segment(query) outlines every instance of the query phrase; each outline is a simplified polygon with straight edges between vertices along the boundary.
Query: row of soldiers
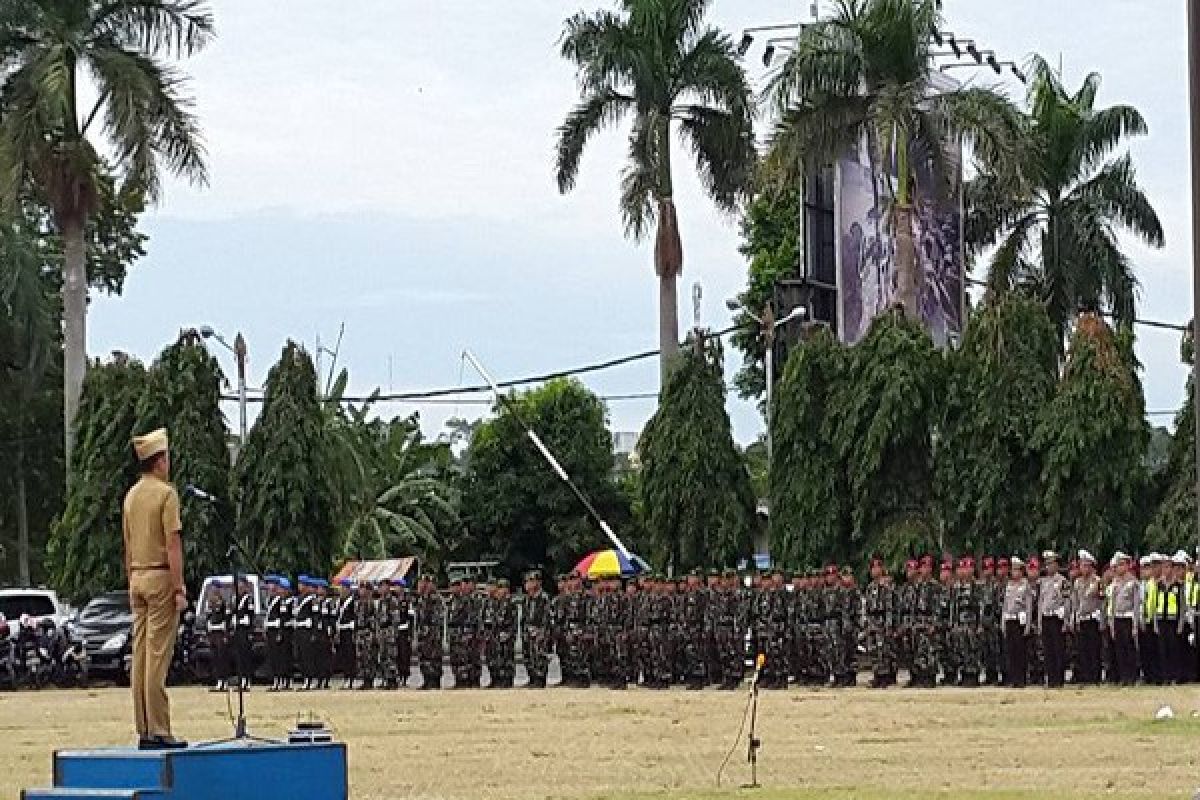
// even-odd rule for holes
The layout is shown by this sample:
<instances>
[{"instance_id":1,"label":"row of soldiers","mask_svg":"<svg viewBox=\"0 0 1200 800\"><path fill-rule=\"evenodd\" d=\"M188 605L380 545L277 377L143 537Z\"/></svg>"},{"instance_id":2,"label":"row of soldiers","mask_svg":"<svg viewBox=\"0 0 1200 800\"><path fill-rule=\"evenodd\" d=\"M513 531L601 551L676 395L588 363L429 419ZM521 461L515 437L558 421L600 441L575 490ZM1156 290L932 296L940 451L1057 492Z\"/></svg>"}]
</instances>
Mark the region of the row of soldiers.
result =
<instances>
[{"instance_id":1,"label":"row of soldiers","mask_svg":"<svg viewBox=\"0 0 1200 800\"><path fill-rule=\"evenodd\" d=\"M777 571L743 580L734 571L693 573L681 581L650 574L631 580L584 581L578 574L560 575L553 598L544 591L540 572L527 573L523 592L514 596L505 580L480 593L471 579L456 580L444 599L430 575L423 575L413 596L402 581L329 587L324 581L301 576L299 597L292 597L286 578L268 577L272 593L266 616L267 660L275 689L290 687L298 669L304 688L327 687L334 672L341 674L344 688L397 688L407 683L414 652L426 690L442 686L442 664L447 655L456 688L480 687L485 664L493 687L512 687L519 640L531 688L545 687L550 658L557 654L565 686L719 687L732 690L742 683L749 654L766 655L759 684L770 689L801 685L854 685L862 652L875 687L891 686L904 668L912 686L1000 684L1061 686L1069 673L1076 683L1193 680L1198 672L1194 632L1200 591L1186 554L1146 557L1141 578L1132 577L1130 559L1118 553L1101 575L1091 554L1082 550L1063 573L1057 553L1028 558L982 558L943 559L935 577L933 556L908 561L903 582L896 584L880 559L871 560L869 582L859 589L851 570L833 565L797 576ZM231 647L237 658L248 659L248 645Z\"/></svg>"}]
</instances>

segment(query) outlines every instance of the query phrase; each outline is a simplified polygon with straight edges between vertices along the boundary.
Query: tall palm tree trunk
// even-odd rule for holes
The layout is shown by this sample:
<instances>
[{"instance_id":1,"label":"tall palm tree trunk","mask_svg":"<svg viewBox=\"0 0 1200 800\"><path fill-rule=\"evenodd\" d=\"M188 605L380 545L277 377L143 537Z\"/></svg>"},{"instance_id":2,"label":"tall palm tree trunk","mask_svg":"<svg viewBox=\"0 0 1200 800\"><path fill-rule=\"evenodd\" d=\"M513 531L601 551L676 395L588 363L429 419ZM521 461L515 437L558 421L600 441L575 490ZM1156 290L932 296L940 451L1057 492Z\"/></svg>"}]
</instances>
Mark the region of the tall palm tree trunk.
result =
<instances>
[{"instance_id":1,"label":"tall palm tree trunk","mask_svg":"<svg viewBox=\"0 0 1200 800\"><path fill-rule=\"evenodd\" d=\"M64 241L64 258L62 294L64 322L64 395L65 461L67 481L71 480L71 462L75 437L74 423L79 406L86 366L86 336L87 284L84 235L86 219L81 215L68 217L60 222Z\"/></svg>"},{"instance_id":2,"label":"tall palm tree trunk","mask_svg":"<svg viewBox=\"0 0 1200 800\"><path fill-rule=\"evenodd\" d=\"M660 374L661 384L665 385L670 366L679 350L679 335L677 281L682 268L682 247L675 207L672 198L666 197L658 200L659 211L655 247L655 267L659 280L659 320Z\"/></svg>"},{"instance_id":3,"label":"tall palm tree trunk","mask_svg":"<svg viewBox=\"0 0 1200 800\"><path fill-rule=\"evenodd\" d=\"M20 422L17 427L17 434L15 464L16 482L17 559L18 565L18 582L20 586L31 586L30 547L25 470L24 425ZM24 414L23 408L19 413Z\"/></svg>"},{"instance_id":4,"label":"tall palm tree trunk","mask_svg":"<svg viewBox=\"0 0 1200 800\"><path fill-rule=\"evenodd\" d=\"M913 233L913 207L909 204L897 203L894 211L896 246L897 298L907 317L912 320L920 321L919 299L923 277L917 263L915 244Z\"/></svg>"}]
</instances>

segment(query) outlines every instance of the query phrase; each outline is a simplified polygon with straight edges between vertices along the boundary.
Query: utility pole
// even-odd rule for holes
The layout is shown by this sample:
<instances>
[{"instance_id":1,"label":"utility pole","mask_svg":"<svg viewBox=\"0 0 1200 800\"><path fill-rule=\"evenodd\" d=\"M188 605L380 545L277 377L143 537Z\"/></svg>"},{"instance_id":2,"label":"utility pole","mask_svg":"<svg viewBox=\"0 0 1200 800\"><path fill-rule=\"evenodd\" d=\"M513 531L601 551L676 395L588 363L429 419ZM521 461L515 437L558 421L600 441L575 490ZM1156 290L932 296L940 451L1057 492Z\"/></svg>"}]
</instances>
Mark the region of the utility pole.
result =
<instances>
[{"instance_id":1,"label":"utility pole","mask_svg":"<svg viewBox=\"0 0 1200 800\"><path fill-rule=\"evenodd\" d=\"M233 349L237 364L238 379L240 437L240 444L239 451L245 449L247 436L247 396L246 377L247 347L243 335L239 332L235 337Z\"/></svg>"},{"instance_id":2,"label":"utility pole","mask_svg":"<svg viewBox=\"0 0 1200 800\"><path fill-rule=\"evenodd\" d=\"M1192 243L1193 253L1193 367L1192 371L1193 399L1196 411L1196 487L1195 496L1197 507L1196 532L1198 549L1200 549L1200 382L1197 378L1197 350L1200 346L1200 12L1197 8L1197 0L1187 0L1188 57L1189 69L1189 112L1190 120Z\"/></svg>"}]
</instances>

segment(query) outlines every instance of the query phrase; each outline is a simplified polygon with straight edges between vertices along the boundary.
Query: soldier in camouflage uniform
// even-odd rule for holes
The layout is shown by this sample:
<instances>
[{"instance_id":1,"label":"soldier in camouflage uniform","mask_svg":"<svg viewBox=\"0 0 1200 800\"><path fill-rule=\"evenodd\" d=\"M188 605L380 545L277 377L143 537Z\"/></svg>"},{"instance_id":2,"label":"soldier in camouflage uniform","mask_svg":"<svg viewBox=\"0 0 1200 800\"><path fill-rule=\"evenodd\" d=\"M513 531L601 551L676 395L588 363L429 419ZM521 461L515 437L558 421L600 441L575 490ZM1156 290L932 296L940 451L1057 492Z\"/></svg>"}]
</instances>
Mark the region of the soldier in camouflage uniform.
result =
<instances>
[{"instance_id":1,"label":"soldier in camouflage uniform","mask_svg":"<svg viewBox=\"0 0 1200 800\"><path fill-rule=\"evenodd\" d=\"M952 592L954 580L954 573L952 557L944 554L941 564L935 598L935 622L937 630L938 661L941 666L944 681L950 680L950 676L959 674L955 651L951 646L951 631L953 626L952 613Z\"/></svg>"},{"instance_id":2,"label":"soldier in camouflage uniform","mask_svg":"<svg viewBox=\"0 0 1200 800\"><path fill-rule=\"evenodd\" d=\"M414 613L413 598L408 589L406 579L395 579L392 583L394 588L395 658L398 686L405 686L410 678L413 652L413 629L412 624Z\"/></svg>"},{"instance_id":3,"label":"soldier in camouflage uniform","mask_svg":"<svg viewBox=\"0 0 1200 800\"><path fill-rule=\"evenodd\" d=\"M482 633L491 688L513 688L515 673L515 646L517 631L517 606L511 597L509 580L500 579L484 603L482 615Z\"/></svg>"},{"instance_id":4,"label":"soldier in camouflage uniform","mask_svg":"<svg viewBox=\"0 0 1200 800\"><path fill-rule=\"evenodd\" d=\"M933 556L925 555L920 560L919 570L913 593L912 620L912 640L913 644L909 686L917 688L931 688L936 685L938 661L936 610L939 587L932 577Z\"/></svg>"},{"instance_id":5,"label":"soldier in camouflage uniform","mask_svg":"<svg viewBox=\"0 0 1200 800\"><path fill-rule=\"evenodd\" d=\"M640 600L640 581L630 579L624 587L619 587L622 597L620 606L621 622L621 632L619 636L620 658L624 671L620 688L624 688L629 684L637 685L639 680L639 644L636 623L637 604Z\"/></svg>"},{"instance_id":6,"label":"soldier in camouflage uniform","mask_svg":"<svg viewBox=\"0 0 1200 800\"><path fill-rule=\"evenodd\" d=\"M841 574L839 598L840 620L839 630L842 639L841 658L839 665L839 672L835 674L836 685L846 687L856 686L856 660L862 613L862 604L861 593L857 587L852 568L844 567Z\"/></svg>"},{"instance_id":7,"label":"soldier in camouflage uniform","mask_svg":"<svg viewBox=\"0 0 1200 800\"><path fill-rule=\"evenodd\" d=\"M807 643L803 630L804 622L803 617L807 580L803 574L797 572L790 577L791 591L787 598L788 610L788 660L790 676L798 685L805 681L808 662Z\"/></svg>"},{"instance_id":8,"label":"soldier in camouflage uniform","mask_svg":"<svg viewBox=\"0 0 1200 800\"><path fill-rule=\"evenodd\" d=\"M894 647L896 627L896 592L884 579L886 574L882 560L876 557L871 559L870 568L871 580L864 592L863 601L865 624L867 657L872 671L871 687L882 688L895 684L896 666Z\"/></svg>"},{"instance_id":9,"label":"soldier in camouflage uniform","mask_svg":"<svg viewBox=\"0 0 1200 800\"><path fill-rule=\"evenodd\" d=\"M521 598L522 620L522 647L523 657L529 677L528 688L545 688L550 654L553 644L553 631L551 625L551 612L549 596L542 589L540 571L534 570L525 574L524 593Z\"/></svg>"},{"instance_id":10,"label":"soldier in camouflage uniform","mask_svg":"<svg viewBox=\"0 0 1200 800\"><path fill-rule=\"evenodd\" d=\"M919 562L915 559L908 559L905 564L905 578L903 583L896 588L896 604L897 622L895 634L895 647L897 667L912 671L912 619L916 596L916 585L918 580Z\"/></svg>"},{"instance_id":11,"label":"soldier in camouflage uniform","mask_svg":"<svg viewBox=\"0 0 1200 800\"><path fill-rule=\"evenodd\" d=\"M415 619L417 642L417 654L420 671L423 677L422 689L429 690L440 688L443 668L443 628L446 610L444 602L436 590L432 575L423 574L418 584Z\"/></svg>"},{"instance_id":12,"label":"soldier in camouflage uniform","mask_svg":"<svg viewBox=\"0 0 1200 800\"><path fill-rule=\"evenodd\" d=\"M470 650L476 632L477 622L473 616L476 610L474 599L468 592L468 585L460 578L455 578L451 584L452 592L446 608L448 654L451 671L454 677L454 688L463 689L471 686L472 676L472 668Z\"/></svg>"},{"instance_id":13,"label":"soldier in camouflage uniform","mask_svg":"<svg viewBox=\"0 0 1200 800\"><path fill-rule=\"evenodd\" d=\"M982 560L981 581L981 649L984 674L982 681L985 685L999 685L1002 660L1001 643L1002 639L1001 614L1003 595L1003 584L997 585L995 570L995 559L989 555Z\"/></svg>"},{"instance_id":14,"label":"soldier in camouflage uniform","mask_svg":"<svg viewBox=\"0 0 1200 800\"><path fill-rule=\"evenodd\" d=\"M730 570L716 583L715 588L710 591L707 615L710 622L714 644L714 678L721 690L734 690L740 685L744 668L742 647L746 628L745 611L739 590L736 573Z\"/></svg>"},{"instance_id":15,"label":"soldier in camouflage uniform","mask_svg":"<svg viewBox=\"0 0 1200 800\"><path fill-rule=\"evenodd\" d=\"M767 660L760 678L760 684L770 689L787 689L789 678L789 626L790 604L789 594L782 571L776 570L771 574L769 588L765 589L769 597L768 612L767 638L765 653Z\"/></svg>"},{"instance_id":16,"label":"soldier in camouflage uniform","mask_svg":"<svg viewBox=\"0 0 1200 800\"><path fill-rule=\"evenodd\" d=\"M679 618L682 636L683 672L687 689L698 690L704 688L707 682L707 654L705 648L706 631L705 622L708 594L702 583L700 570L694 570L687 579L685 591L679 600L680 613Z\"/></svg>"},{"instance_id":17,"label":"soldier in camouflage uniform","mask_svg":"<svg viewBox=\"0 0 1200 800\"><path fill-rule=\"evenodd\" d=\"M395 589L389 580L380 581L376 603L374 623L375 627L374 635L375 639L376 670L383 689L396 689L399 684L399 666L396 659L396 650L398 615L398 603Z\"/></svg>"},{"instance_id":18,"label":"soldier in camouflage uniform","mask_svg":"<svg viewBox=\"0 0 1200 800\"><path fill-rule=\"evenodd\" d=\"M550 603L550 616L551 620L550 629L552 633L554 650L559 661L562 686L571 686L573 680L574 668L570 661L570 657L566 641L567 606L571 589L566 575L561 574L555 577L556 592Z\"/></svg>"},{"instance_id":19,"label":"soldier in camouflage uniform","mask_svg":"<svg viewBox=\"0 0 1200 800\"><path fill-rule=\"evenodd\" d=\"M968 555L959 559L956 579L951 589L951 615L952 623L950 648L954 654L952 662L958 670L954 673L947 672L944 679L947 684L953 683L958 686L977 687L983 666L982 629L982 607L985 594L990 594L990 588L986 588L974 578L974 559Z\"/></svg>"},{"instance_id":20,"label":"soldier in camouflage uniform","mask_svg":"<svg viewBox=\"0 0 1200 800\"><path fill-rule=\"evenodd\" d=\"M823 584L818 592L820 614L823 628L823 635L819 643L822 668L823 683L828 683L832 677L835 682L841 674L843 659L842 649L845 643L841 633L842 616L840 578L837 565L831 563L825 567Z\"/></svg>"},{"instance_id":21,"label":"soldier in camouflage uniform","mask_svg":"<svg viewBox=\"0 0 1200 800\"><path fill-rule=\"evenodd\" d=\"M645 646L643 668L645 674L644 681L647 688L662 689L669 688L672 679L669 646L670 628L672 624L673 605L666 589L667 582L658 576L652 582L653 590L646 595L640 611L640 626L644 633Z\"/></svg>"},{"instance_id":22,"label":"soldier in camouflage uniform","mask_svg":"<svg viewBox=\"0 0 1200 800\"><path fill-rule=\"evenodd\" d=\"M716 642L716 622L713 612L712 605L716 600L716 596L722 589L722 580L718 571L713 568L707 571L705 590L709 601L706 605L704 619L703 650L705 661L705 669L707 681L710 686L721 685L721 666L720 657Z\"/></svg>"},{"instance_id":23,"label":"soldier in camouflage uniform","mask_svg":"<svg viewBox=\"0 0 1200 800\"><path fill-rule=\"evenodd\" d=\"M357 596L354 609L355 615L354 641L356 674L352 676L360 681L359 688L364 690L373 688L376 675L375 631L374 626L376 604L370 582L362 579L357 588Z\"/></svg>"}]
</instances>

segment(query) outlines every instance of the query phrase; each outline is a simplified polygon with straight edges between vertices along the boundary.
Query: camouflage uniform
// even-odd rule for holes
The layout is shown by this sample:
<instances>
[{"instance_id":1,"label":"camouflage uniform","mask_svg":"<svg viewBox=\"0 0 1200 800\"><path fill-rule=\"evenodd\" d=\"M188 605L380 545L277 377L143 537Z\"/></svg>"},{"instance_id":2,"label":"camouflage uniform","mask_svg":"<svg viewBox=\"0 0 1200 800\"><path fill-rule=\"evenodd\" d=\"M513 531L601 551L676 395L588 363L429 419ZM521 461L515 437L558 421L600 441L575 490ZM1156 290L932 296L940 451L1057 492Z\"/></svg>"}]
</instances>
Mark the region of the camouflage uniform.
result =
<instances>
[{"instance_id":1,"label":"camouflage uniform","mask_svg":"<svg viewBox=\"0 0 1200 800\"><path fill-rule=\"evenodd\" d=\"M843 663L847 660L844 653L845 640L842 634L842 623L843 619L841 586L835 584L830 586L828 582L821 589L819 594L821 615L823 627L823 636L821 642L821 656L823 679L827 683L831 676L835 682L841 679L844 673ZM837 575L835 567L833 574Z\"/></svg>"},{"instance_id":2,"label":"camouflage uniform","mask_svg":"<svg viewBox=\"0 0 1200 800\"><path fill-rule=\"evenodd\" d=\"M1003 585L992 578L983 580L981 588L981 652L984 671L984 683L999 685L1002 665L1002 647L1001 612L1003 597Z\"/></svg>"},{"instance_id":3,"label":"camouflage uniform","mask_svg":"<svg viewBox=\"0 0 1200 800\"><path fill-rule=\"evenodd\" d=\"M398 619L396 598L385 585L375 600L374 627L374 655L376 660L375 671L385 689L398 687L398 666L396 662L396 627Z\"/></svg>"},{"instance_id":4,"label":"camouflage uniform","mask_svg":"<svg viewBox=\"0 0 1200 800\"><path fill-rule=\"evenodd\" d=\"M671 617L672 605L670 599L660 587L652 592L646 594L639 613L640 626L644 632L645 642L643 661L643 668L645 672L645 682L648 687L661 689L669 687L672 680L671 667L669 656L669 629L672 623Z\"/></svg>"},{"instance_id":5,"label":"camouflage uniform","mask_svg":"<svg viewBox=\"0 0 1200 800\"><path fill-rule=\"evenodd\" d=\"M707 660L704 646L706 633L705 620L709 598L708 591L697 583L689 581L689 587L679 599L679 618L682 635L683 672L689 689L702 689L707 681Z\"/></svg>"},{"instance_id":6,"label":"camouflage uniform","mask_svg":"<svg viewBox=\"0 0 1200 800\"><path fill-rule=\"evenodd\" d=\"M551 624L551 613L550 600L547 594L541 590L540 575L532 574L527 579L527 591L521 598L522 618L522 644L523 658L529 677L529 687L534 688L545 688L550 653L553 645L553 632Z\"/></svg>"},{"instance_id":7,"label":"camouflage uniform","mask_svg":"<svg viewBox=\"0 0 1200 800\"><path fill-rule=\"evenodd\" d=\"M936 684L938 665L938 656L936 614L937 598L940 588L936 582L926 577L914 584L913 597L912 628L912 660L910 685L915 687L930 688Z\"/></svg>"},{"instance_id":8,"label":"camouflage uniform","mask_svg":"<svg viewBox=\"0 0 1200 800\"><path fill-rule=\"evenodd\" d=\"M709 610L713 619L715 644L721 689L734 690L741 684L745 667L744 662L744 638L747 627L748 605L738 587L726 585L712 595Z\"/></svg>"},{"instance_id":9,"label":"camouflage uniform","mask_svg":"<svg viewBox=\"0 0 1200 800\"><path fill-rule=\"evenodd\" d=\"M450 599L447 609L448 638L450 667L455 681L455 688L467 688L475 685L472 654L471 649L475 642L478 625L478 608L474 597L460 584Z\"/></svg>"},{"instance_id":10,"label":"camouflage uniform","mask_svg":"<svg viewBox=\"0 0 1200 800\"><path fill-rule=\"evenodd\" d=\"M355 606L355 622L354 637L356 678L360 680L362 689L369 689L373 687L377 671L376 655L375 612L377 602L368 591L360 591Z\"/></svg>"},{"instance_id":11,"label":"camouflage uniform","mask_svg":"<svg viewBox=\"0 0 1200 800\"><path fill-rule=\"evenodd\" d=\"M398 686L405 686L411 675L413 648L413 631L412 627L413 613L413 597L402 586L394 596L393 616L395 645L395 667Z\"/></svg>"},{"instance_id":12,"label":"camouflage uniform","mask_svg":"<svg viewBox=\"0 0 1200 800\"><path fill-rule=\"evenodd\" d=\"M485 600L483 612L483 633L487 664L492 688L512 688L515 674L515 645L517 630L517 607L514 601L506 594L507 580L500 584L500 591Z\"/></svg>"},{"instance_id":13,"label":"camouflage uniform","mask_svg":"<svg viewBox=\"0 0 1200 800\"><path fill-rule=\"evenodd\" d=\"M953 611L952 603L953 599L952 584L935 582L935 624L937 632L936 637L938 653L938 660L941 666L944 681L949 681L958 674L959 668L957 660L957 653L951 645L951 632L953 625L952 615Z\"/></svg>"},{"instance_id":14,"label":"camouflage uniform","mask_svg":"<svg viewBox=\"0 0 1200 800\"><path fill-rule=\"evenodd\" d=\"M422 688L428 690L440 687L443 667L443 627L446 611L444 601L432 586L432 579L426 576L422 581L423 588L416 601L416 616L417 654L423 679Z\"/></svg>"},{"instance_id":15,"label":"camouflage uniform","mask_svg":"<svg viewBox=\"0 0 1200 800\"><path fill-rule=\"evenodd\" d=\"M980 673L983 667L981 615L984 595L991 592L971 577L960 577L951 589L952 621L950 650L954 653L951 663L957 668L955 672L946 671L945 683L953 682L961 686L978 686Z\"/></svg>"},{"instance_id":16,"label":"camouflage uniform","mask_svg":"<svg viewBox=\"0 0 1200 800\"><path fill-rule=\"evenodd\" d=\"M904 583L896 588L896 627L894 635L896 662L897 667L912 671L912 635L913 617L916 601L916 580L915 569L906 569L906 579Z\"/></svg>"},{"instance_id":17,"label":"camouflage uniform","mask_svg":"<svg viewBox=\"0 0 1200 800\"><path fill-rule=\"evenodd\" d=\"M852 572L848 568L843 571L843 583L839 591L840 625L840 633L842 639L840 669L836 675L840 686L854 686L856 682L856 662L858 641L862 616L862 606L861 593L854 584Z\"/></svg>"},{"instance_id":18,"label":"camouflage uniform","mask_svg":"<svg viewBox=\"0 0 1200 800\"><path fill-rule=\"evenodd\" d=\"M866 628L866 651L873 677L872 687L883 688L895 682L896 658L894 650L897 608L896 591L878 576L865 588L863 600Z\"/></svg>"}]
</instances>

